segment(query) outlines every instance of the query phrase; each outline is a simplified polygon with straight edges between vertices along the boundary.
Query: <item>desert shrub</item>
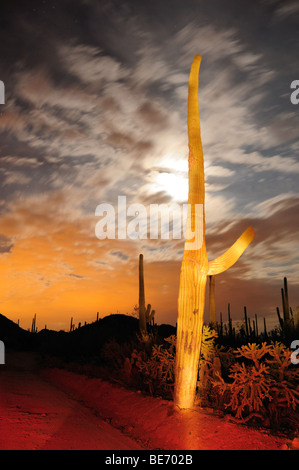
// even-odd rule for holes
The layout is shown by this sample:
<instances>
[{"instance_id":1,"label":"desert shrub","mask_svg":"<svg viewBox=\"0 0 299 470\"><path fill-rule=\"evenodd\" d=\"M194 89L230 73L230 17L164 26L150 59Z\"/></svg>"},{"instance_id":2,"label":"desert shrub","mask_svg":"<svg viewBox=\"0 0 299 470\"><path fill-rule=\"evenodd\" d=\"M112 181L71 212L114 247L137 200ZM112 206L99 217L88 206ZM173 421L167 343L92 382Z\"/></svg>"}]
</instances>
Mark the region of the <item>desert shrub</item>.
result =
<instances>
[{"instance_id":1,"label":"desert shrub","mask_svg":"<svg viewBox=\"0 0 299 470\"><path fill-rule=\"evenodd\" d=\"M266 358L266 362L270 367L270 371L272 380L271 389L271 396L272 398L268 406L269 414L272 427L281 427L279 426L287 420L288 424L291 420L295 426L298 425L298 415L296 416L299 406L299 371L298 366L291 364L290 356L292 352L284 344L277 342L275 342L269 352L271 358Z\"/></svg>"},{"instance_id":2,"label":"desert shrub","mask_svg":"<svg viewBox=\"0 0 299 470\"><path fill-rule=\"evenodd\" d=\"M143 338L144 343L147 344L147 350L143 349L138 351L134 350L130 359L127 359L126 364L127 371L132 375L137 368L141 381L145 386L148 392L153 395L160 395L166 398L172 398L174 386L175 355L176 335L171 335L159 344L155 343L156 338L151 338L151 347L149 352L148 342L148 338ZM199 365L199 375L198 388L200 388L202 395L210 389L210 377L213 377L215 373L215 340L217 333L207 326L203 326L203 331L202 342Z\"/></svg>"},{"instance_id":3,"label":"desert shrub","mask_svg":"<svg viewBox=\"0 0 299 470\"><path fill-rule=\"evenodd\" d=\"M113 338L111 338L104 344L101 350L100 355L101 362L112 372L114 371L117 372L122 368L126 359L131 353L135 346L135 344L133 341L129 342L120 343Z\"/></svg>"},{"instance_id":4,"label":"desert shrub","mask_svg":"<svg viewBox=\"0 0 299 470\"><path fill-rule=\"evenodd\" d=\"M224 379L228 379L231 367L235 362L236 358L234 353L234 349L231 347L225 347L221 345L216 345L215 348L215 354L220 358L221 366L221 374Z\"/></svg>"},{"instance_id":5,"label":"desert shrub","mask_svg":"<svg viewBox=\"0 0 299 470\"><path fill-rule=\"evenodd\" d=\"M253 343L235 349L236 362L231 366L229 376L230 382L226 383L220 376L218 382L214 381L213 384L220 396L226 396L224 406L238 418L245 422L255 418L276 428L281 427L286 421L290 422L298 410L299 398L298 382L299 370L291 364L290 357L291 352L280 342L268 344L264 343L260 345Z\"/></svg>"},{"instance_id":6,"label":"desert shrub","mask_svg":"<svg viewBox=\"0 0 299 470\"><path fill-rule=\"evenodd\" d=\"M214 401L212 384L214 379L216 378L216 372L221 373L221 364L220 364L215 345L215 341L218 336L217 332L209 326L204 325L202 332L202 339L198 371L198 378L196 396L195 404L199 404L202 406L206 406L210 404Z\"/></svg>"}]
</instances>

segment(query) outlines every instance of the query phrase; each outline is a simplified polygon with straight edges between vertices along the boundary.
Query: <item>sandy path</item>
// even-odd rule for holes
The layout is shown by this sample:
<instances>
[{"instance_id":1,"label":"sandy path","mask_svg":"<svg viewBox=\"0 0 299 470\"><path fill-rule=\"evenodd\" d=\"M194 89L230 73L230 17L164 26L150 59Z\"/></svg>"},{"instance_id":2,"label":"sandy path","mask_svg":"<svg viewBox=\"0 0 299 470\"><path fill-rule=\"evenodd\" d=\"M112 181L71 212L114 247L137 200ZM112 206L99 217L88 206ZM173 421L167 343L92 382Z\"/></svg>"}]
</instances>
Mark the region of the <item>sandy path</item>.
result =
<instances>
[{"instance_id":1,"label":"sandy path","mask_svg":"<svg viewBox=\"0 0 299 470\"><path fill-rule=\"evenodd\" d=\"M97 416L89 409L70 397L65 393L44 380L35 373L35 364L32 355L20 354L7 355L6 364L0 366L0 450L55 449L64 450L73 449L131 450L140 448L133 440L127 437Z\"/></svg>"}]
</instances>

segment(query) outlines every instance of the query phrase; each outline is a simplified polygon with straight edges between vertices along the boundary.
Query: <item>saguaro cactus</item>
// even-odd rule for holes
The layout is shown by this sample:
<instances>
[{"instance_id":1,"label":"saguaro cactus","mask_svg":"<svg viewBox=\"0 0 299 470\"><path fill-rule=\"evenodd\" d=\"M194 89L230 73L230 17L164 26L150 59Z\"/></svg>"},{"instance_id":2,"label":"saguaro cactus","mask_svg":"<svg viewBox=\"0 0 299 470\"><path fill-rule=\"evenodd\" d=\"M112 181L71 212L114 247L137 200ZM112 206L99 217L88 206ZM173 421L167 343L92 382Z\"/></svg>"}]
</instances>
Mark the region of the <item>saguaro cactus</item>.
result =
<instances>
[{"instance_id":1,"label":"saguaro cactus","mask_svg":"<svg viewBox=\"0 0 299 470\"><path fill-rule=\"evenodd\" d=\"M31 331L32 333L36 333L37 332L36 321L36 314L35 314L32 320L32 324Z\"/></svg>"},{"instance_id":2,"label":"saguaro cactus","mask_svg":"<svg viewBox=\"0 0 299 470\"><path fill-rule=\"evenodd\" d=\"M145 298L144 281L143 260L143 254L140 254L139 257L139 326L141 333L146 333L147 330L146 325L146 315Z\"/></svg>"},{"instance_id":3,"label":"saguaro cactus","mask_svg":"<svg viewBox=\"0 0 299 470\"><path fill-rule=\"evenodd\" d=\"M288 290L287 279L288 278L284 277L284 288L281 288L282 301L284 320L285 322L289 322L290 318L290 309L289 305Z\"/></svg>"},{"instance_id":4,"label":"saguaro cactus","mask_svg":"<svg viewBox=\"0 0 299 470\"><path fill-rule=\"evenodd\" d=\"M224 271L233 265L241 255L254 237L254 230L250 226L241 236L223 255L212 261L208 261L205 238L205 215L204 204L205 200L204 177L204 165L203 152L200 131L200 126L198 106L198 76L201 59L200 55L196 55L192 64L189 79L188 103L189 173L189 189L188 200L191 210L188 214L187 227L189 223L196 240L200 239L203 234L201 246L191 250L187 235L181 268L178 302L177 336L176 353L174 403L181 408L189 408L193 406L195 397L203 322L206 280L208 275L215 275ZM201 204L203 208L201 224L195 223L195 204Z\"/></svg>"},{"instance_id":5,"label":"saguaro cactus","mask_svg":"<svg viewBox=\"0 0 299 470\"><path fill-rule=\"evenodd\" d=\"M216 324L216 316L215 297L215 276L210 275L209 278L209 322L214 328Z\"/></svg>"}]
</instances>

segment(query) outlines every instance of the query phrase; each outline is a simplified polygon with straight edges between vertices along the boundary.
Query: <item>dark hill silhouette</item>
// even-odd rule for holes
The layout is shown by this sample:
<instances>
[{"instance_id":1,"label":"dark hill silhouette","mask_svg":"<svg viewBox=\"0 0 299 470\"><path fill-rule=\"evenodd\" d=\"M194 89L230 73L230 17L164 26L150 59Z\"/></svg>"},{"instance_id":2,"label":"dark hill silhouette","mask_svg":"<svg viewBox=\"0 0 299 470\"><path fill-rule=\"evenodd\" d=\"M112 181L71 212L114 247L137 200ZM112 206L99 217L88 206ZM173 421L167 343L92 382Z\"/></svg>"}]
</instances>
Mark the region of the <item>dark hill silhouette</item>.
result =
<instances>
[{"instance_id":1,"label":"dark hill silhouette","mask_svg":"<svg viewBox=\"0 0 299 470\"><path fill-rule=\"evenodd\" d=\"M168 324L162 324L157 326L158 334L158 336L162 339L166 338L173 335L176 335L176 327L173 326Z\"/></svg>"},{"instance_id":2,"label":"dark hill silhouette","mask_svg":"<svg viewBox=\"0 0 299 470\"><path fill-rule=\"evenodd\" d=\"M131 344L137 341L137 336L139 333L139 323L138 319L128 315L118 314L109 315L94 322L80 327L74 330L69 332L44 329L36 333L32 333L21 328L15 323L4 316L0 314L0 340L4 341L5 347L17 350L29 350L41 353L43 355L55 356L67 361L86 361L100 356L102 348L108 341L114 341L120 345L127 343ZM163 324L155 326L154 331L162 340L167 337L175 333L176 328L170 325Z\"/></svg>"},{"instance_id":3,"label":"dark hill silhouette","mask_svg":"<svg viewBox=\"0 0 299 470\"><path fill-rule=\"evenodd\" d=\"M5 315L0 314L0 340L4 342L6 348L9 348L17 350L30 350L34 346L34 342L31 333L23 329L18 325L4 316Z\"/></svg>"},{"instance_id":4,"label":"dark hill silhouette","mask_svg":"<svg viewBox=\"0 0 299 470\"><path fill-rule=\"evenodd\" d=\"M138 331L138 319L126 315L117 314L110 315L90 324L87 324L68 333L43 330L37 334L37 347L40 352L62 356L66 360L70 361L79 359L84 361L90 357L94 357L99 355L104 344L113 339L120 344L134 340Z\"/></svg>"},{"instance_id":5,"label":"dark hill silhouette","mask_svg":"<svg viewBox=\"0 0 299 470\"><path fill-rule=\"evenodd\" d=\"M67 346L68 337L69 333L62 331L57 331L53 330L43 329L37 333L31 335L34 335L34 349L38 352L44 354L58 356L63 356Z\"/></svg>"}]
</instances>

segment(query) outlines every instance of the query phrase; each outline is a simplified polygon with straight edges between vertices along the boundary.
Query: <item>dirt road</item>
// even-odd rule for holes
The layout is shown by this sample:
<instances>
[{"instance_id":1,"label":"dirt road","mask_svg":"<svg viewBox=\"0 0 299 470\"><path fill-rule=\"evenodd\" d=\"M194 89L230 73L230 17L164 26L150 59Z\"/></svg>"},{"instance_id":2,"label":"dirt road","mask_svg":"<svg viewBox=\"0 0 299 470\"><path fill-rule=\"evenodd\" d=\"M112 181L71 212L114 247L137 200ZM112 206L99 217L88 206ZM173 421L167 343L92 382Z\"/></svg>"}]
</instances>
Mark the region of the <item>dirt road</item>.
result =
<instances>
[{"instance_id":1,"label":"dirt road","mask_svg":"<svg viewBox=\"0 0 299 470\"><path fill-rule=\"evenodd\" d=\"M14 353L6 355L6 365L0 365L0 450L55 450L69 450L73 449L82 450L127 450L140 449L137 443L117 430L97 416L89 409L40 377L36 372L36 363L34 357L30 354L23 353L19 354Z\"/></svg>"}]
</instances>

